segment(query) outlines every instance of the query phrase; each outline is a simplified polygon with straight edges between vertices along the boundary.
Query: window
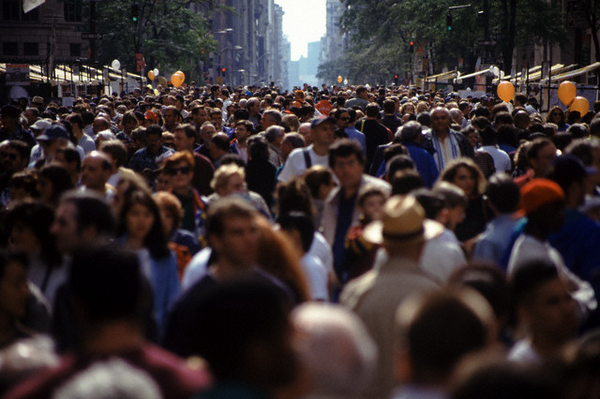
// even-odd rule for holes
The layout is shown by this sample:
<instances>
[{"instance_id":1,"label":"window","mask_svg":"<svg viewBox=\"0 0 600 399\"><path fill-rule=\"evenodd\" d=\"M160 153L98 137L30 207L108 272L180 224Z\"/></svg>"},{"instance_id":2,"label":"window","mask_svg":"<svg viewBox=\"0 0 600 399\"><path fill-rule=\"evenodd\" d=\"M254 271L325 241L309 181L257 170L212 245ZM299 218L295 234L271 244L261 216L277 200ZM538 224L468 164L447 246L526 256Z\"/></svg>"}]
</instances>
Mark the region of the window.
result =
<instances>
[{"instance_id":1,"label":"window","mask_svg":"<svg viewBox=\"0 0 600 399\"><path fill-rule=\"evenodd\" d=\"M2 19L6 21L18 21L20 18L20 5L18 0L4 0L2 3Z\"/></svg>"},{"instance_id":2,"label":"window","mask_svg":"<svg viewBox=\"0 0 600 399\"><path fill-rule=\"evenodd\" d=\"M64 13L65 21L72 22L82 22L83 4L82 0L64 0Z\"/></svg>"},{"instance_id":3,"label":"window","mask_svg":"<svg viewBox=\"0 0 600 399\"><path fill-rule=\"evenodd\" d=\"M2 0L2 20L7 21L39 21L39 7L38 7L26 14L24 14L22 8L20 0Z\"/></svg>"},{"instance_id":4,"label":"window","mask_svg":"<svg viewBox=\"0 0 600 399\"><path fill-rule=\"evenodd\" d=\"M71 43L70 46L70 56L73 57L80 57L81 55L81 44L79 43Z\"/></svg>"},{"instance_id":5,"label":"window","mask_svg":"<svg viewBox=\"0 0 600 399\"><path fill-rule=\"evenodd\" d=\"M3 55L12 55L10 56L18 55L18 43L16 42L4 42L3 45Z\"/></svg>"},{"instance_id":6,"label":"window","mask_svg":"<svg viewBox=\"0 0 600 399\"><path fill-rule=\"evenodd\" d=\"M25 56L38 56L39 54L39 48L38 43L29 42L25 42L24 45L24 52L23 52Z\"/></svg>"}]
</instances>

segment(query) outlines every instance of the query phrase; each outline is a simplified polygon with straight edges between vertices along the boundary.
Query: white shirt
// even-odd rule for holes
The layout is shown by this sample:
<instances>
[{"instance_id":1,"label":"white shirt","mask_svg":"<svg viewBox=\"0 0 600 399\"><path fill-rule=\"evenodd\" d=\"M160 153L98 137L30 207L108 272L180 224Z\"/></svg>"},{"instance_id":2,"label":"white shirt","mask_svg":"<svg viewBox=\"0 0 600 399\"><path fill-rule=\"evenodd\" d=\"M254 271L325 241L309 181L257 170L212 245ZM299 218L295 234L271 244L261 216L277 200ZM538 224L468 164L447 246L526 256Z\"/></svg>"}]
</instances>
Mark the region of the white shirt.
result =
<instances>
[{"instance_id":1,"label":"white shirt","mask_svg":"<svg viewBox=\"0 0 600 399\"><path fill-rule=\"evenodd\" d=\"M509 171L513 168L510 159L510 158L506 152L498 148L498 146L488 145L490 146L483 146L476 151L481 152L485 152L489 153L492 157L494 161L495 168L497 172Z\"/></svg>"},{"instance_id":2,"label":"white shirt","mask_svg":"<svg viewBox=\"0 0 600 399\"><path fill-rule=\"evenodd\" d=\"M291 152L281 172L278 177L278 181L287 182L294 178L303 174L307 168L304 152L304 148L297 148ZM311 166L320 165L328 168L328 155L321 156L315 153L312 145L307 147L310 158L312 162Z\"/></svg>"},{"instance_id":3,"label":"white shirt","mask_svg":"<svg viewBox=\"0 0 600 399\"><path fill-rule=\"evenodd\" d=\"M447 282L450 275L455 269L466 263L466 257L454 233L448 229L444 229L442 234L427 241L423 250L420 261L420 266L425 272L443 282Z\"/></svg>"},{"instance_id":4,"label":"white shirt","mask_svg":"<svg viewBox=\"0 0 600 399\"><path fill-rule=\"evenodd\" d=\"M317 300L328 301L329 298L327 286L328 280L328 272L322 262L317 258L307 253L304 256L301 261L310 290L310 296L312 300Z\"/></svg>"}]
</instances>

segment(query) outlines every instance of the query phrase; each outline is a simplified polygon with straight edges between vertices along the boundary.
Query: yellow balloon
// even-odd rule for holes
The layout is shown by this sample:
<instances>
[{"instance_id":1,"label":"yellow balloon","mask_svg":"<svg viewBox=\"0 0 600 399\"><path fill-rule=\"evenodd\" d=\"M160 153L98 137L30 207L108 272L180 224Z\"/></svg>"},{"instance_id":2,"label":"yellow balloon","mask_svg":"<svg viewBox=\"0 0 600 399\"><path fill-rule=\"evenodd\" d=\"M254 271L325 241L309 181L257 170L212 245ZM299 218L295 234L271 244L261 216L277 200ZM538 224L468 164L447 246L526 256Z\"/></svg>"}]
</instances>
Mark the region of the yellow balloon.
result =
<instances>
[{"instance_id":1,"label":"yellow balloon","mask_svg":"<svg viewBox=\"0 0 600 399\"><path fill-rule=\"evenodd\" d=\"M507 81L503 81L498 85L497 89L498 97L504 101L504 102L508 102L513 99L513 98L515 91L513 84Z\"/></svg>"},{"instance_id":2,"label":"yellow balloon","mask_svg":"<svg viewBox=\"0 0 600 399\"><path fill-rule=\"evenodd\" d=\"M573 82L567 81L563 81L559 86L557 94L560 100L563 104L568 105L575 99L576 95L576 86Z\"/></svg>"},{"instance_id":3,"label":"yellow balloon","mask_svg":"<svg viewBox=\"0 0 600 399\"><path fill-rule=\"evenodd\" d=\"M579 111L582 117L586 115L589 111L589 103L587 99L583 97L579 96L578 96L573 99L573 101L568 109L571 111Z\"/></svg>"},{"instance_id":4,"label":"yellow balloon","mask_svg":"<svg viewBox=\"0 0 600 399\"><path fill-rule=\"evenodd\" d=\"M155 79L155 75L153 71L151 70L150 70L147 75L150 80L153 81Z\"/></svg>"},{"instance_id":5,"label":"yellow balloon","mask_svg":"<svg viewBox=\"0 0 600 399\"><path fill-rule=\"evenodd\" d=\"M179 74L176 73L171 76L171 83L177 88L179 88L183 82L183 79L180 74Z\"/></svg>"},{"instance_id":6,"label":"yellow balloon","mask_svg":"<svg viewBox=\"0 0 600 399\"><path fill-rule=\"evenodd\" d=\"M343 79L343 78L341 75L337 77L337 81L338 83L342 83Z\"/></svg>"}]
</instances>

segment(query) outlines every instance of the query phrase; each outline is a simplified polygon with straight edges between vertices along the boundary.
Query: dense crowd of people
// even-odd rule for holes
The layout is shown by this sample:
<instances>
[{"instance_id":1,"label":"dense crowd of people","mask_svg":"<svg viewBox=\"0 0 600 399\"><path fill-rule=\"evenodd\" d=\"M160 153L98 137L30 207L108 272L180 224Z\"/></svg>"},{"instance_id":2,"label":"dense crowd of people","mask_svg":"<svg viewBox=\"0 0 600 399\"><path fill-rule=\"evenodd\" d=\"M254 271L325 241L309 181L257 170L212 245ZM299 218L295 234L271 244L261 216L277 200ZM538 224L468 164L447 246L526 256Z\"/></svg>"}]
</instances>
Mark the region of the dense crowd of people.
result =
<instances>
[{"instance_id":1,"label":"dense crowd of people","mask_svg":"<svg viewBox=\"0 0 600 399\"><path fill-rule=\"evenodd\" d=\"M0 109L0 395L10 398L490 398L596 398L600 393L600 317L596 298L600 283L600 101L586 116L555 106L544 116L535 98L518 93L509 104L489 95L480 99L401 86L302 87L289 92L270 87L197 86L193 83L180 88L137 88L130 94L78 97L69 108L38 96L11 101Z\"/></svg>"}]
</instances>

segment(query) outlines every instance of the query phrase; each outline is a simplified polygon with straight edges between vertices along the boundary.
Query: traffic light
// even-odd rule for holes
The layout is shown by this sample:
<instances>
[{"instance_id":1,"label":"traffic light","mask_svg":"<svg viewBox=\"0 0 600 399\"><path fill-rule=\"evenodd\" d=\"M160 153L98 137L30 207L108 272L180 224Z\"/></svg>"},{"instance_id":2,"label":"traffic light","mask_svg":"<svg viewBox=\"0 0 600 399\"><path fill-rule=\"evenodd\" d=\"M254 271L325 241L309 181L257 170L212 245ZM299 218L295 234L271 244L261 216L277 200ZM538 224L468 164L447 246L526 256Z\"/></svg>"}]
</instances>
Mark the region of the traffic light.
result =
<instances>
[{"instance_id":1,"label":"traffic light","mask_svg":"<svg viewBox=\"0 0 600 399\"><path fill-rule=\"evenodd\" d=\"M136 24L138 23L139 15L139 8L137 4L133 4L131 7L131 18L132 22Z\"/></svg>"},{"instance_id":2,"label":"traffic light","mask_svg":"<svg viewBox=\"0 0 600 399\"><path fill-rule=\"evenodd\" d=\"M414 42L412 41L410 41L409 46L409 51L410 53L414 53Z\"/></svg>"},{"instance_id":3,"label":"traffic light","mask_svg":"<svg viewBox=\"0 0 600 399\"><path fill-rule=\"evenodd\" d=\"M394 81L395 85L398 85L398 82L399 76L400 75L396 74L394 76Z\"/></svg>"},{"instance_id":4,"label":"traffic light","mask_svg":"<svg viewBox=\"0 0 600 399\"><path fill-rule=\"evenodd\" d=\"M224 66L221 70L223 78L224 77L226 76L226 69Z\"/></svg>"},{"instance_id":5,"label":"traffic light","mask_svg":"<svg viewBox=\"0 0 600 399\"><path fill-rule=\"evenodd\" d=\"M447 31L451 31L452 29L452 15L450 11L448 11L446 15L446 21Z\"/></svg>"}]
</instances>

